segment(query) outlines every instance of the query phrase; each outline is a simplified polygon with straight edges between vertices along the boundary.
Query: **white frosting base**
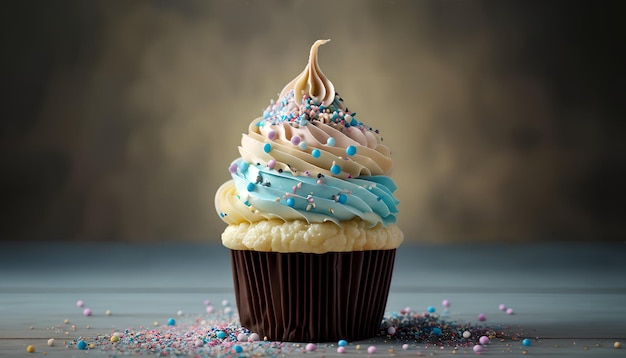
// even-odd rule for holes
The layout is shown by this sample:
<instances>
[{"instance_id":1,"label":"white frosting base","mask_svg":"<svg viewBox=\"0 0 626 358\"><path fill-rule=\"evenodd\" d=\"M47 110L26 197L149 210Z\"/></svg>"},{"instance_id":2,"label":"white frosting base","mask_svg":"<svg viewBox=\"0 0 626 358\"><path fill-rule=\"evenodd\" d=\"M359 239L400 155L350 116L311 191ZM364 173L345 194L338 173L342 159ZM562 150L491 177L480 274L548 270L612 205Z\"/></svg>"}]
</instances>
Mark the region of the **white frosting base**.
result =
<instances>
[{"instance_id":1,"label":"white frosting base","mask_svg":"<svg viewBox=\"0 0 626 358\"><path fill-rule=\"evenodd\" d=\"M254 223L243 223L235 225L229 225L222 234L222 241L225 247L236 250L247 250L267 252L289 252L320 253L395 249L402 243L404 236L398 226L394 224L386 227L380 224L368 229L367 223L359 219L345 221L339 226L332 222L316 223L309 223L299 220L285 222L281 220L266 220Z\"/></svg>"}]
</instances>

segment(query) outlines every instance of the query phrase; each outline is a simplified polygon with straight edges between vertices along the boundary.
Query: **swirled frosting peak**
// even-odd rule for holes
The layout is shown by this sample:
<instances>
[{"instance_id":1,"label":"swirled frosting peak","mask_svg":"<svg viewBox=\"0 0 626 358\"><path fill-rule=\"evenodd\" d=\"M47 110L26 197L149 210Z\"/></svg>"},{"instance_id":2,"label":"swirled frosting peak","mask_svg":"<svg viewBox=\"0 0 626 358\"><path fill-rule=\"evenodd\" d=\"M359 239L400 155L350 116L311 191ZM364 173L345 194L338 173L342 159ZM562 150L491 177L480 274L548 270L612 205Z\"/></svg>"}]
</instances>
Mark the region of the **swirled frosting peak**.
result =
<instances>
[{"instance_id":1,"label":"swirled frosting peak","mask_svg":"<svg viewBox=\"0 0 626 358\"><path fill-rule=\"evenodd\" d=\"M243 135L239 149L240 157L231 163L229 169L232 179L220 187L215 198L216 208L222 220L231 225L274 220L289 222L296 220L311 223L331 222L340 226L350 220L360 220L369 228L379 225L386 227L396 222L398 200L394 196L395 184L389 176L392 169L392 161L389 148L383 144L379 131L358 120L356 112L350 111L319 67L317 56L318 48L330 40L318 40L311 47L309 61L304 71L283 88L277 101L271 101L262 116L253 120Z\"/></svg>"},{"instance_id":2,"label":"swirled frosting peak","mask_svg":"<svg viewBox=\"0 0 626 358\"><path fill-rule=\"evenodd\" d=\"M317 53L319 46L330 41L330 39L325 40L317 40L310 49L309 61L302 73L291 82L285 86L280 95L282 99L289 91L293 90L296 96L310 97L315 105L325 104L328 105L334 101L335 95L335 90L332 82L325 77L318 64Z\"/></svg>"}]
</instances>

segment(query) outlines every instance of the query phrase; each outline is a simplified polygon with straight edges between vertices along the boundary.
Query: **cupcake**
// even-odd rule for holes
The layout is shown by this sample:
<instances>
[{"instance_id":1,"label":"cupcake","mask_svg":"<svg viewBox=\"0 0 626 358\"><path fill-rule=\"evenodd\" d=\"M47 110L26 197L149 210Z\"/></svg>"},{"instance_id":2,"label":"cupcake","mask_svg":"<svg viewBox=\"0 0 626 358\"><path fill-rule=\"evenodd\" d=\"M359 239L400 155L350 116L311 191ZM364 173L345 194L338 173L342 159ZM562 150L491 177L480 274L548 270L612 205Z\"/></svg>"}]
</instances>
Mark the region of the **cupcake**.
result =
<instances>
[{"instance_id":1,"label":"cupcake","mask_svg":"<svg viewBox=\"0 0 626 358\"><path fill-rule=\"evenodd\" d=\"M403 234L396 224L398 200L393 196L396 186L390 177L392 162L389 148L383 144L379 131L360 121L360 116L348 109L318 65L318 47L330 40L318 40L311 46L309 61L303 72L285 86L276 101L272 101L261 117L254 119L243 136L239 148L240 157L228 167L232 178L218 189L215 200L216 210L223 221L228 224L222 235L222 243L230 249L235 294L241 325L272 341L327 342L343 339L354 341L373 337L378 331L385 309L391 280L396 250L403 240Z\"/></svg>"}]
</instances>

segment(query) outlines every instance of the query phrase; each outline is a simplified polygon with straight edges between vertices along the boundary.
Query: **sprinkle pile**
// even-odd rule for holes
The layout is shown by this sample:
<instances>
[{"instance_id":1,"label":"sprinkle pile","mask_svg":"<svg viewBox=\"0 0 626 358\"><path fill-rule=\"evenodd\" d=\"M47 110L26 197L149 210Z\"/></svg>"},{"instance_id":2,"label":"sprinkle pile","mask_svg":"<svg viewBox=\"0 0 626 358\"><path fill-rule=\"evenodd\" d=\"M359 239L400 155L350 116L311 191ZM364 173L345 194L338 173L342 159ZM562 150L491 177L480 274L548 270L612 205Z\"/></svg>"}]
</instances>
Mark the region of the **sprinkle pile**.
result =
<instances>
[{"instance_id":1,"label":"sprinkle pile","mask_svg":"<svg viewBox=\"0 0 626 358\"><path fill-rule=\"evenodd\" d=\"M454 354L459 349L480 354L492 342L521 341L523 346L530 347L529 339L522 340L521 334L506 333L504 327L478 325L467 322L448 321L442 317L448 314L449 301L445 300L441 303L446 307L442 316L436 313L434 307L430 306L422 313L415 312L408 307L395 312L386 314L381 323L378 336L366 341L358 342L350 342L343 340L332 343L307 343L273 342L262 338L239 324L236 312L226 303L222 309L216 309L205 301L206 313L189 316L183 316L181 311L178 312L179 319L170 318L164 325L147 328L142 326L138 328L114 329L109 333L67 340L63 343L68 349L101 352L110 357L126 355L137 355L213 357L235 357L274 356L286 354L339 353L361 353L369 355L388 353L377 348L376 344L396 345L404 351L412 350L421 356L421 350L435 349L440 350L451 349ZM389 352L393 352L393 348L389 348Z\"/></svg>"}]
</instances>

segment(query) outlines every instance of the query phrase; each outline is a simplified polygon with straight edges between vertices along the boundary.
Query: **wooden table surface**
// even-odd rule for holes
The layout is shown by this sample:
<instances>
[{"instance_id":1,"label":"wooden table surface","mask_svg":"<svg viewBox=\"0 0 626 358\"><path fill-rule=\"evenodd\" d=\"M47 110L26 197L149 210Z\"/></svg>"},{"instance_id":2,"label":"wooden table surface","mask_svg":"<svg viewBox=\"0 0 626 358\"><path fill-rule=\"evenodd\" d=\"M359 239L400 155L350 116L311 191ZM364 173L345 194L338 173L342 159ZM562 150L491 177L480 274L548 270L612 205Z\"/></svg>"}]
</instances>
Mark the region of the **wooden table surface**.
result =
<instances>
[{"instance_id":1,"label":"wooden table surface","mask_svg":"<svg viewBox=\"0 0 626 358\"><path fill-rule=\"evenodd\" d=\"M577 243L469 244L449 245L403 245L398 251L387 311L397 312L408 306L414 311L425 312L432 305L442 314L441 300L448 299L451 304L444 320L502 327L532 341L531 347L522 347L520 340L493 341L481 355L497 357L532 356L571 357L626 357L626 348L614 349L614 341L626 346L626 243ZM171 317L184 324L211 317L205 313L204 300L209 299L221 311L221 301L226 300L235 308L228 251L220 245L209 244L41 243L3 243L0 247L0 356L48 357L112 356L116 354L97 349L78 350L75 346L68 347L63 343L82 337L109 335L115 330L163 325ZM413 343L405 350L396 342L381 337L361 342L351 342L344 356L367 356L366 346L377 346L376 355L417 356L457 356L461 354L474 354L471 347L442 347ZM304 353L295 349L290 353L337 357L336 344L320 344L318 351ZM88 317L75 304L82 299L94 314ZM515 314L508 315L497 308L500 303L514 309ZM56 346L48 347L47 340L55 337ZM486 322L478 322L479 313L485 313ZM35 353L25 352L28 345L35 346Z\"/></svg>"}]
</instances>

